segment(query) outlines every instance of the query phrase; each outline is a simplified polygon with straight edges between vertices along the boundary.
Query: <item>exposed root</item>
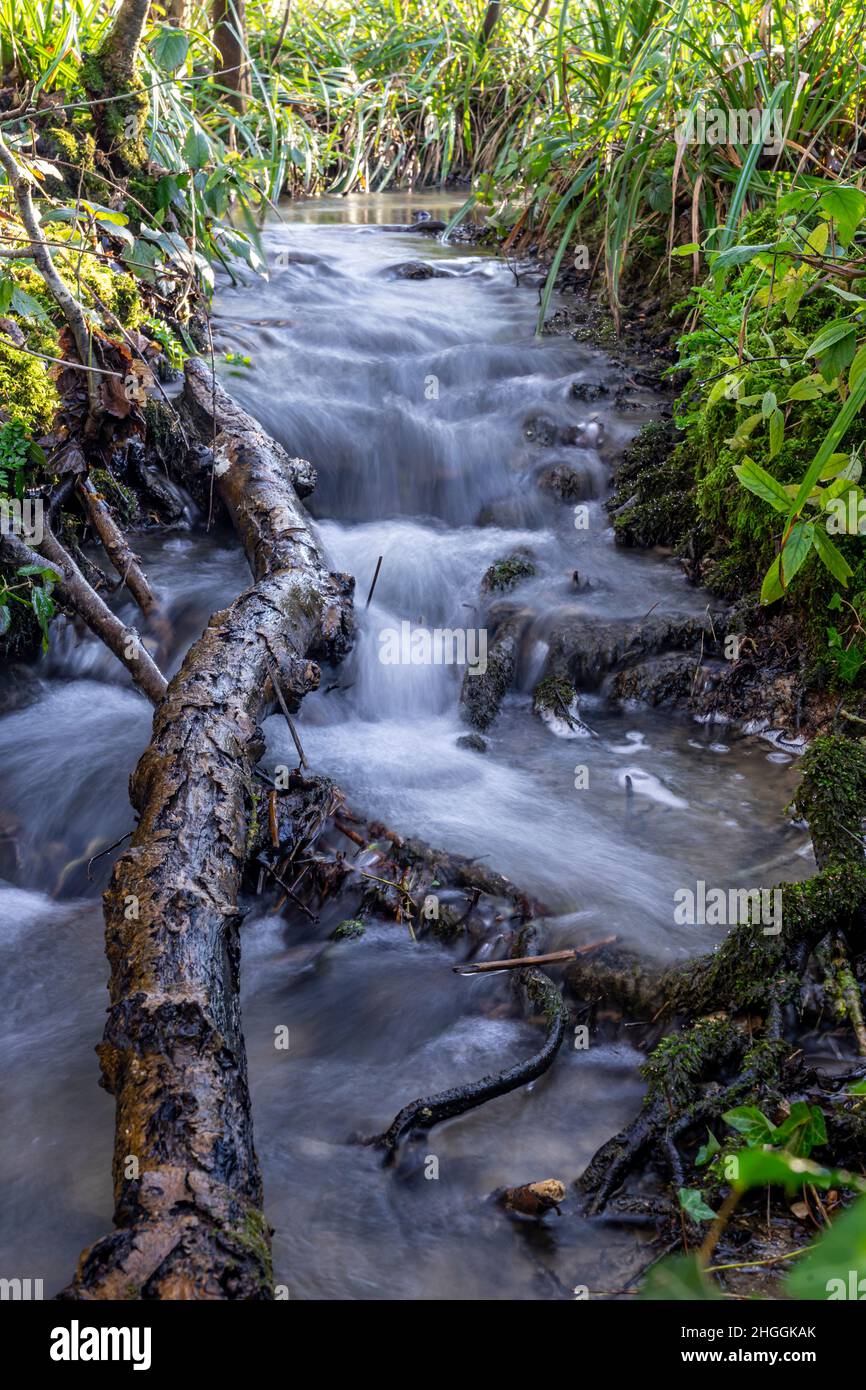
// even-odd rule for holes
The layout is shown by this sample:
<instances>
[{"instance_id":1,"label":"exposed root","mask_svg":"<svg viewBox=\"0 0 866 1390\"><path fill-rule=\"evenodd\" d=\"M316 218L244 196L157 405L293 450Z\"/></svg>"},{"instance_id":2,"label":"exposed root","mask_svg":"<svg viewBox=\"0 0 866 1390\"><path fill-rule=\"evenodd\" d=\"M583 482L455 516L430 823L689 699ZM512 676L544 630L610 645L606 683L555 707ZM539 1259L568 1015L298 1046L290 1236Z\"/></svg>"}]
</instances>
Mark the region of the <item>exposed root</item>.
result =
<instances>
[{"instance_id":1,"label":"exposed root","mask_svg":"<svg viewBox=\"0 0 866 1390\"><path fill-rule=\"evenodd\" d=\"M568 1014L557 987L544 973L534 968L518 971L518 984L527 1002L544 1017L547 1029L544 1044L533 1056L499 1073L486 1076L477 1081L443 1091L432 1097L417 1099L402 1109L384 1133L368 1141L386 1149L391 1156L403 1138L416 1129L428 1130L441 1121L453 1118L534 1080L550 1068L563 1040Z\"/></svg>"}]
</instances>

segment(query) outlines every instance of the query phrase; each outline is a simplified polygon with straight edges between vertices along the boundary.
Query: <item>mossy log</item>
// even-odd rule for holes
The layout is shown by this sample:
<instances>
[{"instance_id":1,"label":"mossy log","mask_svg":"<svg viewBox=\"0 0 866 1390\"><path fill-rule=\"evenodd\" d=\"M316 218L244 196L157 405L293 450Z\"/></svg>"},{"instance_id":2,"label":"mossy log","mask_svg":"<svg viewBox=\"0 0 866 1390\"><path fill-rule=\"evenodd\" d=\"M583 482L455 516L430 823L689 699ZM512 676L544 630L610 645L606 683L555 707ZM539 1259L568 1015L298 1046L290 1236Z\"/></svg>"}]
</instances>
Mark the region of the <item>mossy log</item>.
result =
<instances>
[{"instance_id":1,"label":"mossy log","mask_svg":"<svg viewBox=\"0 0 866 1390\"><path fill-rule=\"evenodd\" d=\"M186 403L217 441L216 486L243 542L256 581L224 611L214 615L172 681L155 717L152 738L131 780L131 799L140 819L128 849L117 862L105 899L107 954L111 965L109 1017L99 1051L104 1085L117 1099L114 1163L115 1230L85 1252L65 1297L79 1299L266 1299L271 1297L269 1231L262 1212L262 1188L254 1147L238 991L240 914L237 900L248 844L248 809L254 797L254 768L265 747L259 724L276 706L271 667L293 707L320 677L313 659L340 659L351 640L351 580L327 572L294 487L292 460L215 385L202 362L187 364Z\"/></svg>"}]
</instances>

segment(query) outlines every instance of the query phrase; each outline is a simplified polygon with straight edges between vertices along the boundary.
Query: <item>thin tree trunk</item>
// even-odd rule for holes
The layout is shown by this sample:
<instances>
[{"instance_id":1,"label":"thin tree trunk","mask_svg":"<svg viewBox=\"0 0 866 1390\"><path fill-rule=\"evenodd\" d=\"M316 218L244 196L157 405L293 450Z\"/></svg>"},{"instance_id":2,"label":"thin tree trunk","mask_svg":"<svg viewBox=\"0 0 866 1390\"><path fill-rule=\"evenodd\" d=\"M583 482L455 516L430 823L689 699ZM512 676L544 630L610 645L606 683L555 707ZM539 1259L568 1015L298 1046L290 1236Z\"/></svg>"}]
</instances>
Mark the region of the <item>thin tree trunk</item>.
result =
<instances>
[{"instance_id":1,"label":"thin tree trunk","mask_svg":"<svg viewBox=\"0 0 866 1390\"><path fill-rule=\"evenodd\" d=\"M251 91L249 68L246 56L246 0L214 0L213 7L214 40L220 55L220 61L215 65L214 76L229 91L228 100L239 113L243 113Z\"/></svg>"},{"instance_id":2,"label":"thin tree trunk","mask_svg":"<svg viewBox=\"0 0 866 1390\"><path fill-rule=\"evenodd\" d=\"M150 0L123 0L114 22L98 51L85 57L82 67L82 78L86 89L95 102L92 109L99 143L109 156L115 157L126 172L141 168L146 158L143 136L149 110L149 97L137 72L139 52L149 15ZM103 103L97 99L104 96L108 99Z\"/></svg>"}]
</instances>

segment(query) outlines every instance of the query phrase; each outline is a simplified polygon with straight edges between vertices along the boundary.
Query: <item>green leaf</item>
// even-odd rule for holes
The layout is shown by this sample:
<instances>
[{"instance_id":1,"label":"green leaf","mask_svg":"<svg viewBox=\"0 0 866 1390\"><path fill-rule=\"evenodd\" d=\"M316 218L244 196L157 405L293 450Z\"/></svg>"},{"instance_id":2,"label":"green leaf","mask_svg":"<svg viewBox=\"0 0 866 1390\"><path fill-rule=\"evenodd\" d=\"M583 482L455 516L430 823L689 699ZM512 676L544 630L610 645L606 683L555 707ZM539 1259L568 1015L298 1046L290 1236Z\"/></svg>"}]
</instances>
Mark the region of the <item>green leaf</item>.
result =
<instances>
[{"instance_id":1,"label":"green leaf","mask_svg":"<svg viewBox=\"0 0 866 1390\"><path fill-rule=\"evenodd\" d=\"M32 317L42 321L47 321L49 316L38 301L18 286L14 287L11 297L11 309L21 317Z\"/></svg>"},{"instance_id":2,"label":"green leaf","mask_svg":"<svg viewBox=\"0 0 866 1390\"><path fill-rule=\"evenodd\" d=\"M769 455L771 459L777 455L782 446L784 439L784 417L782 411L776 407L770 416L769 421Z\"/></svg>"},{"instance_id":3,"label":"green leaf","mask_svg":"<svg viewBox=\"0 0 866 1390\"><path fill-rule=\"evenodd\" d=\"M704 1274L696 1256L675 1255L661 1261L652 1268L639 1292L639 1298L654 1301L696 1301L715 1300L720 1297Z\"/></svg>"},{"instance_id":4,"label":"green leaf","mask_svg":"<svg viewBox=\"0 0 866 1390\"><path fill-rule=\"evenodd\" d=\"M181 28L165 25L160 27L150 44L150 50L155 62L163 71L172 72L179 68L186 58L190 46L187 34Z\"/></svg>"},{"instance_id":5,"label":"green leaf","mask_svg":"<svg viewBox=\"0 0 866 1390\"><path fill-rule=\"evenodd\" d=\"M835 1220L830 1229L815 1241L811 1249L796 1265L785 1280L785 1293L794 1298L814 1300L851 1297L852 1284L854 1289L853 1297L859 1299L859 1280L866 1278L866 1198L861 1198Z\"/></svg>"},{"instance_id":6,"label":"green leaf","mask_svg":"<svg viewBox=\"0 0 866 1390\"><path fill-rule=\"evenodd\" d=\"M7 604L0 604L0 636L4 635L9 629L11 622L11 617L10 610Z\"/></svg>"},{"instance_id":7,"label":"green leaf","mask_svg":"<svg viewBox=\"0 0 866 1390\"><path fill-rule=\"evenodd\" d=\"M801 379L792 386L787 397L787 402L815 400L821 397L823 393L817 383L817 378L814 374Z\"/></svg>"},{"instance_id":8,"label":"green leaf","mask_svg":"<svg viewBox=\"0 0 866 1390\"><path fill-rule=\"evenodd\" d=\"M798 522L792 528L782 551L779 578L785 588L789 587L790 583L805 561L812 550L815 527L811 522Z\"/></svg>"},{"instance_id":9,"label":"green leaf","mask_svg":"<svg viewBox=\"0 0 866 1390\"><path fill-rule=\"evenodd\" d=\"M692 242L672 249L672 255L682 257L692 255L700 250L699 243Z\"/></svg>"},{"instance_id":10,"label":"green leaf","mask_svg":"<svg viewBox=\"0 0 866 1390\"><path fill-rule=\"evenodd\" d=\"M766 1140L772 1135L773 1127L771 1122L758 1107L750 1105L735 1108L725 1113L722 1118L729 1126L739 1133L756 1136Z\"/></svg>"},{"instance_id":11,"label":"green leaf","mask_svg":"<svg viewBox=\"0 0 866 1390\"><path fill-rule=\"evenodd\" d=\"M721 1146L715 1135L708 1128L707 1133L707 1143L700 1148L696 1156L695 1161L696 1166L703 1166L709 1162L717 1153L721 1152Z\"/></svg>"},{"instance_id":12,"label":"green leaf","mask_svg":"<svg viewBox=\"0 0 866 1390\"><path fill-rule=\"evenodd\" d=\"M832 217L835 226L837 239L842 246L848 246L857 227L866 213L866 195L859 189L852 187L836 187L821 195L818 206L827 216Z\"/></svg>"},{"instance_id":13,"label":"green leaf","mask_svg":"<svg viewBox=\"0 0 866 1390\"><path fill-rule=\"evenodd\" d=\"M845 588L853 570L835 544L820 525L816 525L814 529L813 538L814 547L821 561L828 570Z\"/></svg>"},{"instance_id":14,"label":"green leaf","mask_svg":"<svg viewBox=\"0 0 866 1390\"><path fill-rule=\"evenodd\" d=\"M681 1208L690 1218L697 1222L702 1221L715 1220L716 1212L708 1206L704 1199L702 1191L696 1189L680 1188L678 1194Z\"/></svg>"},{"instance_id":15,"label":"green leaf","mask_svg":"<svg viewBox=\"0 0 866 1390\"><path fill-rule=\"evenodd\" d=\"M0 279L0 314L5 315L10 308L15 285L13 280L4 277Z\"/></svg>"},{"instance_id":16,"label":"green leaf","mask_svg":"<svg viewBox=\"0 0 866 1390\"><path fill-rule=\"evenodd\" d=\"M866 1190L866 1182L854 1174L841 1170L828 1168L784 1150L758 1147L751 1147L739 1151L735 1156L737 1161L737 1176L732 1179L732 1186L741 1191L772 1185L780 1186L789 1192L797 1192L806 1182L825 1190L834 1187L845 1187L860 1191Z\"/></svg>"},{"instance_id":17,"label":"green leaf","mask_svg":"<svg viewBox=\"0 0 866 1390\"><path fill-rule=\"evenodd\" d=\"M732 246L718 253L712 257L711 269L713 273L725 272L731 268L746 264L760 254L773 249L773 242L753 245L738 245Z\"/></svg>"},{"instance_id":18,"label":"green leaf","mask_svg":"<svg viewBox=\"0 0 866 1390\"><path fill-rule=\"evenodd\" d=\"M743 485L750 491L772 505L778 511L788 513L790 506L790 499L782 484L748 456L742 464L735 466L733 471Z\"/></svg>"},{"instance_id":19,"label":"green leaf","mask_svg":"<svg viewBox=\"0 0 866 1390\"><path fill-rule=\"evenodd\" d=\"M188 133L184 142L183 149L184 158L189 168L193 170L205 168L211 159L211 148L207 137L203 131L192 128Z\"/></svg>"},{"instance_id":20,"label":"green leaf","mask_svg":"<svg viewBox=\"0 0 866 1390\"><path fill-rule=\"evenodd\" d=\"M790 519L797 515L810 495L822 470L837 447L852 421L859 412L866 398L866 373L863 373L852 388L844 404L836 417L818 451L812 460L802 481L791 508Z\"/></svg>"}]
</instances>

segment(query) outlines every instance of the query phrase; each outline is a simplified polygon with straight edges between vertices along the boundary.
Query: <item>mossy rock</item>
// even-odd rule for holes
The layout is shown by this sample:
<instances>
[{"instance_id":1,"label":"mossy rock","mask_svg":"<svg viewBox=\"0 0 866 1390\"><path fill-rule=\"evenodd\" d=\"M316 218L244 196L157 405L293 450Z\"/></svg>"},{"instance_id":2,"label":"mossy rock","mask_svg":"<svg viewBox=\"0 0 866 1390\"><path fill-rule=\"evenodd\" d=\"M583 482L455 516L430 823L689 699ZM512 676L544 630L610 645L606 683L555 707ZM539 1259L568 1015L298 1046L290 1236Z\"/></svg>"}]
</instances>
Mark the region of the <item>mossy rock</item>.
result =
<instances>
[{"instance_id":1,"label":"mossy rock","mask_svg":"<svg viewBox=\"0 0 866 1390\"><path fill-rule=\"evenodd\" d=\"M538 572L528 550L522 549L514 552L494 563L488 568L482 580L481 593L507 592L514 588L524 579L532 577Z\"/></svg>"}]
</instances>

